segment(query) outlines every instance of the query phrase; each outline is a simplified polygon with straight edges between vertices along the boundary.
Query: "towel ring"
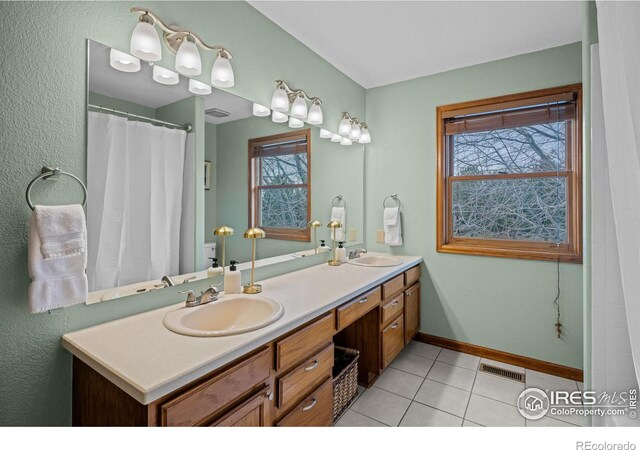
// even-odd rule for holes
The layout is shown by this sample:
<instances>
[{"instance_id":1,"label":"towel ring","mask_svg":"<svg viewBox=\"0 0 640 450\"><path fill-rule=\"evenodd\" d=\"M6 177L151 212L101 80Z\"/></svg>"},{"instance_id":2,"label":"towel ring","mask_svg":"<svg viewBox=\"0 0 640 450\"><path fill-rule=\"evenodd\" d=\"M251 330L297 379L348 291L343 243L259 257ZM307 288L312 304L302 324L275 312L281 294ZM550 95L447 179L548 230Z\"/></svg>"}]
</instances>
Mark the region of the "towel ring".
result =
<instances>
[{"instance_id":1,"label":"towel ring","mask_svg":"<svg viewBox=\"0 0 640 450\"><path fill-rule=\"evenodd\" d=\"M340 206L341 201L345 209L347 206L346 201L344 200L342 195L338 195L332 199L332 207L335 207Z\"/></svg>"},{"instance_id":2,"label":"towel ring","mask_svg":"<svg viewBox=\"0 0 640 450\"><path fill-rule=\"evenodd\" d=\"M37 181L42 180L46 180L52 177L57 177L61 175L66 175L74 179L82 186L84 197L82 204L83 207L86 206L87 200L87 189L84 183L79 178L72 174L61 170L57 167L53 168L46 166L44 166L41 171L41 174L37 176L28 184L25 195L27 203L31 210L34 210L34 206L31 200L31 190L33 186ZM58 179L56 178L52 178L52 181Z\"/></svg>"},{"instance_id":3,"label":"towel ring","mask_svg":"<svg viewBox=\"0 0 640 450\"><path fill-rule=\"evenodd\" d=\"M397 194L393 194L388 196L383 200L383 209L386 208L386 201L390 199L395 201L397 203L394 205L400 208L402 205L402 203L398 197L398 195Z\"/></svg>"}]
</instances>

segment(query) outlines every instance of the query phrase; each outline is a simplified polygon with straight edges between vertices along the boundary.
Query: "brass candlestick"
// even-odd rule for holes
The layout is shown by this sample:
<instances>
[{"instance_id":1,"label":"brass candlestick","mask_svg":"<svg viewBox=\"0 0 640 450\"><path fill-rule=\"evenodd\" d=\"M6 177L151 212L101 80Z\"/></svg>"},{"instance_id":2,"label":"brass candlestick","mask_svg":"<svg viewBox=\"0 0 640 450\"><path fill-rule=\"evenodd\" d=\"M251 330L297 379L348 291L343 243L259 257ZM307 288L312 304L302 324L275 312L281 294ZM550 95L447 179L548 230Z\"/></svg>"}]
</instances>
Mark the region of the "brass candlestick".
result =
<instances>
[{"instance_id":1,"label":"brass candlestick","mask_svg":"<svg viewBox=\"0 0 640 450\"><path fill-rule=\"evenodd\" d=\"M314 239L315 245L314 250L315 248L315 254L318 254L317 235L317 228L322 226L320 222L316 220L311 220L307 225L308 227L313 229L314 235Z\"/></svg>"},{"instance_id":2,"label":"brass candlestick","mask_svg":"<svg viewBox=\"0 0 640 450\"><path fill-rule=\"evenodd\" d=\"M336 229L342 228L342 224L337 221L332 221L327 224L327 228L330 228L332 231L332 254L331 259L327 262L331 266L340 266L341 262L335 258L335 253L336 233Z\"/></svg>"},{"instance_id":3,"label":"brass candlestick","mask_svg":"<svg viewBox=\"0 0 640 450\"><path fill-rule=\"evenodd\" d=\"M234 229L230 227L226 226L220 226L213 231L214 236L221 236L222 240L222 259L223 277L225 273L225 240L226 236L230 236L234 234Z\"/></svg>"},{"instance_id":4,"label":"brass candlestick","mask_svg":"<svg viewBox=\"0 0 640 450\"><path fill-rule=\"evenodd\" d=\"M266 234L263 229L257 228L248 228L244 234L244 238L248 239L252 239L252 258L251 279L249 284L242 286L242 292L248 294L256 294L262 292L262 285L254 283L255 260L256 254L256 239L264 238Z\"/></svg>"}]
</instances>

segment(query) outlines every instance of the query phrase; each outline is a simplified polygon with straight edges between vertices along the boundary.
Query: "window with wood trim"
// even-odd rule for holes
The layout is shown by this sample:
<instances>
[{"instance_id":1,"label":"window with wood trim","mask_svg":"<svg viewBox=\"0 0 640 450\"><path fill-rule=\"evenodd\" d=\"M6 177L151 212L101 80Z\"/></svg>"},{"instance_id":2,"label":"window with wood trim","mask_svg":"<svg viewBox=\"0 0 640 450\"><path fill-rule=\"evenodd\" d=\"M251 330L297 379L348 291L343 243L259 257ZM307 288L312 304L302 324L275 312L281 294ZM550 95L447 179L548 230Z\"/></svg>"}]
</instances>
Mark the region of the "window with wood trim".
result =
<instances>
[{"instance_id":1,"label":"window with wood trim","mask_svg":"<svg viewBox=\"0 0 640 450\"><path fill-rule=\"evenodd\" d=\"M437 107L437 251L442 252L543 260L582 262L581 227L582 178L581 145L581 84Z\"/></svg>"},{"instance_id":2,"label":"window with wood trim","mask_svg":"<svg viewBox=\"0 0 640 450\"><path fill-rule=\"evenodd\" d=\"M249 140L249 225L262 228L266 233L266 238L285 240L310 241L310 233L307 224L310 220L311 184L311 164L310 131L308 129L264 137Z\"/></svg>"}]
</instances>

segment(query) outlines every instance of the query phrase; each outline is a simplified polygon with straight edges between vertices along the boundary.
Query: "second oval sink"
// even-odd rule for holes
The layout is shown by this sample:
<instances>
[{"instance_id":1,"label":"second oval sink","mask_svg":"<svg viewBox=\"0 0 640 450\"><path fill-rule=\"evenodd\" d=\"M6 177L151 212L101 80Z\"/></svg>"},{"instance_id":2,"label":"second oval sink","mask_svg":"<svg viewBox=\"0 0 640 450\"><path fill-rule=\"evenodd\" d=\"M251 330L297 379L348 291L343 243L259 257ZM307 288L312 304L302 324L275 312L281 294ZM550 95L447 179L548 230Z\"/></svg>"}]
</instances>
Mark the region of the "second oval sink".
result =
<instances>
[{"instance_id":1,"label":"second oval sink","mask_svg":"<svg viewBox=\"0 0 640 450\"><path fill-rule=\"evenodd\" d=\"M273 299L260 295L231 294L223 296L220 300L204 305L170 311L163 320L165 327L171 331L188 336L210 337L234 335L245 333L265 327L278 320L284 313L284 306Z\"/></svg>"},{"instance_id":2,"label":"second oval sink","mask_svg":"<svg viewBox=\"0 0 640 450\"><path fill-rule=\"evenodd\" d=\"M401 264L401 260L391 257L386 256L382 256L368 255L346 261L351 264L356 265L367 267L386 267L395 266Z\"/></svg>"}]
</instances>

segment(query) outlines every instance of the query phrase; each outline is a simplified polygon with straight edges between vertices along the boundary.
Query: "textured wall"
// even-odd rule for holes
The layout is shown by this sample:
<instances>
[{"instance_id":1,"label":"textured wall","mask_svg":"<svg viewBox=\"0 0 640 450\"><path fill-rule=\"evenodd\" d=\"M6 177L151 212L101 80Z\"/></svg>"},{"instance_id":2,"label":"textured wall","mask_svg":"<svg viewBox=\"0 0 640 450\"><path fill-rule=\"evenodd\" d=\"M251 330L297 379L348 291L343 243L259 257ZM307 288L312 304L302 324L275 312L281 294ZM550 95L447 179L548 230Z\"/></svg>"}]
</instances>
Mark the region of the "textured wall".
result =
<instances>
[{"instance_id":1,"label":"textured wall","mask_svg":"<svg viewBox=\"0 0 640 450\"><path fill-rule=\"evenodd\" d=\"M0 425L69 425L71 418L71 357L58 343L63 333L175 302L177 294L172 290L89 306L76 306L55 314L28 315L26 295L29 281L26 258L26 227L29 211L24 200L24 189L44 163L56 164L83 177L85 173L86 38L90 38L125 51L137 17L127 12L134 2L1 2L0 6L1 70L0 96L3 107L0 111L0 281ZM226 45L233 53L237 84L230 92L267 104L274 88L273 80L283 78L322 98L325 120L337 124L341 111L348 110L359 116L364 116L365 95L363 89L245 3L239 2L144 2L168 23L174 23L193 29L207 42ZM43 190L34 188L34 197L42 201L46 193L50 200L72 201L78 198L78 189L65 179ZM213 63L213 54L206 53L202 80L206 80ZM164 48L166 65L171 65L173 56ZM272 270L263 273L274 275Z\"/></svg>"},{"instance_id":2,"label":"textured wall","mask_svg":"<svg viewBox=\"0 0 640 450\"><path fill-rule=\"evenodd\" d=\"M556 291L556 263L438 253L435 249L435 183L436 165L435 108L440 105L581 82L581 46L577 43L373 89L367 91L367 122L375 132L366 152L366 233L369 249L389 248L375 243L375 230L382 227L382 199L391 193L398 193L403 203L403 226L405 245L392 250L400 253L417 254L424 256L427 269L422 278L423 286L421 331L432 334L574 367L582 368L582 266L578 264L561 264L561 308L565 334L561 341L554 336L555 311L552 304Z\"/></svg>"}]
</instances>

